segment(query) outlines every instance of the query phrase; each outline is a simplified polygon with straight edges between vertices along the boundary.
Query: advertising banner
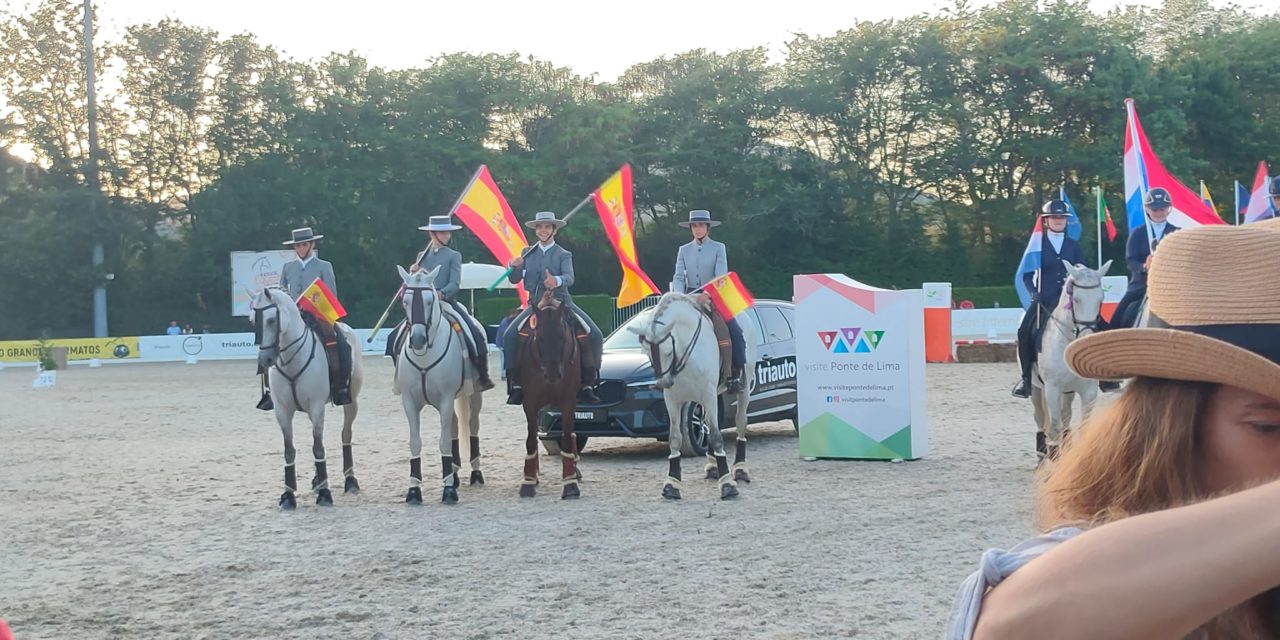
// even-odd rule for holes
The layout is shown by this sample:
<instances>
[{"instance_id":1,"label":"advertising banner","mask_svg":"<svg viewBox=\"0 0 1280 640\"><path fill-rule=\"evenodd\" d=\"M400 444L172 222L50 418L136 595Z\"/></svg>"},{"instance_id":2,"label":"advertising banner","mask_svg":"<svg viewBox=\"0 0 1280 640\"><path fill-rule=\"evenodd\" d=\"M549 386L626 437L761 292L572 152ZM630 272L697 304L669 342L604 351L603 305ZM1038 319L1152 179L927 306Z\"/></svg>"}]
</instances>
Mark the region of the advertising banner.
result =
<instances>
[{"instance_id":1,"label":"advertising banner","mask_svg":"<svg viewBox=\"0 0 1280 640\"><path fill-rule=\"evenodd\" d=\"M278 284L283 265L296 257L292 250L273 250L260 252L231 252L232 288L232 316L249 316L251 299L260 291L266 287Z\"/></svg>"},{"instance_id":2,"label":"advertising banner","mask_svg":"<svg viewBox=\"0 0 1280 640\"><path fill-rule=\"evenodd\" d=\"M45 344L50 347L66 347L68 351L68 361L131 359L139 358L139 337L109 337L100 338L50 339ZM8 341L0 342L0 361L7 362L32 363L38 362L42 354L39 342L34 340L25 341Z\"/></svg>"},{"instance_id":3,"label":"advertising banner","mask_svg":"<svg viewBox=\"0 0 1280 640\"><path fill-rule=\"evenodd\" d=\"M796 342L798 373L799 450L802 458L917 459L927 454L927 430L923 291L919 290L887 290L868 286L841 274L795 275L793 281L797 323Z\"/></svg>"}]
</instances>

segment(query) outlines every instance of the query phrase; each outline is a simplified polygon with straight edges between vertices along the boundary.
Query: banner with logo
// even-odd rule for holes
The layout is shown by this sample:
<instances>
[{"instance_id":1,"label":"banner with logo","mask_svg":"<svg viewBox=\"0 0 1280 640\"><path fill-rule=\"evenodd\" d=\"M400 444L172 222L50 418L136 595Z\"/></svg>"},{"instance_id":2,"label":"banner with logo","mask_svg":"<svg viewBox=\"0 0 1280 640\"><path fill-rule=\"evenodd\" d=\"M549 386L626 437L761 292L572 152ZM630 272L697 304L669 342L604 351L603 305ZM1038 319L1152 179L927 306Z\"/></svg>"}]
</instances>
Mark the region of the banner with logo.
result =
<instances>
[{"instance_id":1,"label":"banner with logo","mask_svg":"<svg viewBox=\"0 0 1280 640\"><path fill-rule=\"evenodd\" d=\"M243 251L231 252L230 259L232 274L232 316L249 317L252 298L263 289L269 286L278 285L283 265L296 258L293 250L274 250L258 252Z\"/></svg>"},{"instance_id":2,"label":"banner with logo","mask_svg":"<svg viewBox=\"0 0 1280 640\"><path fill-rule=\"evenodd\" d=\"M100 359L98 360L133 359L139 358L139 337L109 337L100 338L51 339L46 342L47 347L64 347L68 349L68 361ZM38 362L43 354L39 342L34 340L25 341L8 341L0 342L0 361L30 363Z\"/></svg>"},{"instance_id":3,"label":"banner with logo","mask_svg":"<svg viewBox=\"0 0 1280 640\"><path fill-rule=\"evenodd\" d=\"M868 286L840 274L812 274L793 277L798 375L799 450L802 458L915 459L926 455L928 430L925 371L924 299L922 290L887 290Z\"/></svg>"}]
</instances>

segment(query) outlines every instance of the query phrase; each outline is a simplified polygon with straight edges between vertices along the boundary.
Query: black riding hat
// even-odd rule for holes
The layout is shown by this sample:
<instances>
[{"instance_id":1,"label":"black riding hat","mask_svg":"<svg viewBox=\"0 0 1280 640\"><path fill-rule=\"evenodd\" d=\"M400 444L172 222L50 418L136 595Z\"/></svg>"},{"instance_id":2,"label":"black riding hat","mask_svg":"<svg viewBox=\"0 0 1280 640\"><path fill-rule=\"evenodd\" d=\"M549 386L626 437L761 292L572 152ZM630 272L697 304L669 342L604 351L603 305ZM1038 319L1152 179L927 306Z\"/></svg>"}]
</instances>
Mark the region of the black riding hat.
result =
<instances>
[{"instance_id":1,"label":"black riding hat","mask_svg":"<svg viewBox=\"0 0 1280 640\"><path fill-rule=\"evenodd\" d=\"M1172 199L1168 190L1162 187L1156 187L1149 190L1144 198L1144 206L1152 208L1168 208L1172 207Z\"/></svg>"},{"instance_id":2,"label":"black riding hat","mask_svg":"<svg viewBox=\"0 0 1280 640\"><path fill-rule=\"evenodd\" d=\"M1059 199L1053 199L1046 202L1042 208L1041 216L1070 216L1070 209L1064 201Z\"/></svg>"}]
</instances>

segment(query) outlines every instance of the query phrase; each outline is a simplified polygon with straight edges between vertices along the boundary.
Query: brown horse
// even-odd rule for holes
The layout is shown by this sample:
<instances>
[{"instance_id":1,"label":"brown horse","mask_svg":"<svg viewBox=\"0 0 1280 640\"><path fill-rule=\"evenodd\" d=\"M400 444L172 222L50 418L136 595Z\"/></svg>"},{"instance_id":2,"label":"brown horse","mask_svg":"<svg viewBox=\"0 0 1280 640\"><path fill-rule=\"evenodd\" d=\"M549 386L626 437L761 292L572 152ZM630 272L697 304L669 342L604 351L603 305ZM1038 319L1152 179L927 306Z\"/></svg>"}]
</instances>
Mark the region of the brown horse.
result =
<instances>
[{"instance_id":1,"label":"brown horse","mask_svg":"<svg viewBox=\"0 0 1280 640\"><path fill-rule=\"evenodd\" d=\"M569 310L548 291L543 294L525 327L520 328L519 368L523 389L523 406L526 416L528 430L523 480L520 489L520 497L534 497L538 481L538 414L547 405L553 406L560 411L563 431L561 444L563 500L580 497L576 464L578 459L577 442L574 430L574 412L581 383L581 354Z\"/></svg>"}]
</instances>

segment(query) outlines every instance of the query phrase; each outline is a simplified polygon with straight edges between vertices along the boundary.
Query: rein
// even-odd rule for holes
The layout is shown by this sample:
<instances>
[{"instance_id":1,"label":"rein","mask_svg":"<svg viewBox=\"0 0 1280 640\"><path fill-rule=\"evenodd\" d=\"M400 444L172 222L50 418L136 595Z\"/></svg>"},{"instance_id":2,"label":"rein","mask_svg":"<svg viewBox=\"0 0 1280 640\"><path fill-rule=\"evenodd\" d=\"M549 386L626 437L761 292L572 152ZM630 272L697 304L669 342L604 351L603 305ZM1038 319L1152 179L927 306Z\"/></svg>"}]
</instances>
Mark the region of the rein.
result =
<instances>
[{"instance_id":1,"label":"rein","mask_svg":"<svg viewBox=\"0 0 1280 640\"><path fill-rule=\"evenodd\" d=\"M260 327L263 320L263 312L276 308L277 324L275 335L275 343L271 345L259 345L260 352L275 350L276 356L273 365L279 374L288 381L295 407L300 407L296 387L297 381L315 359L316 352L315 345L317 339L310 328L304 324L300 335L282 348L279 344L283 329L278 302L255 310L256 325ZM294 375L290 376L284 368L290 365L300 354L305 346L305 341L308 335L312 336L308 359ZM287 351L294 349L293 354L286 357Z\"/></svg>"},{"instance_id":2,"label":"rein","mask_svg":"<svg viewBox=\"0 0 1280 640\"><path fill-rule=\"evenodd\" d=\"M695 332L684 350L682 359L672 331L668 331L667 335L663 338L650 344L651 348L649 356L657 379L661 380L665 374L669 373L672 383L679 374L685 370L692 356L692 352L699 339L705 320L703 314L700 309L695 309L698 318ZM673 365L665 372L661 369L661 345L671 342ZM661 325L666 324L654 318L653 325Z\"/></svg>"},{"instance_id":3,"label":"rein","mask_svg":"<svg viewBox=\"0 0 1280 640\"><path fill-rule=\"evenodd\" d=\"M427 337L426 351L430 351L434 346L432 330L436 316L436 309L440 303L438 294L433 295L433 304L428 311L424 313L423 306L422 292L429 290L435 293L435 287L406 287L406 291L412 292L409 327L421 324L425 326ZM426 382L428 373L442 362L449 352L453 341L450 335L446 340L444 350L432 361L424 367L415 362L412 357L413 349L409 347L406 339L403 352L404 360L420 374L420 385L424 400L428 399ZM462 370L465 377L465 366Z\"/></svg>"},{"instance_id":4,"label":"rein","mask_svg":"<svg viewBox=\"0 0 1280 640\"><path fill-rule=\"evenodd\" d=\"M561 307L561 316L560 329L563 333L567 329L567 336L562 334L563 341L568 343L567 347L563 344L561 348L562 362L562 367L573 364L573 359L577 353L577 341L574 336L574 332L571 318L565 315L565 308ZM540 351L537 347L539 333L537 325L545 324L537 321L528 344L532 355L533 361L546 378L547 374L546 369L540 355ZM534 318L538 315L535 309Z\"/></svg>"}]
</instances>

